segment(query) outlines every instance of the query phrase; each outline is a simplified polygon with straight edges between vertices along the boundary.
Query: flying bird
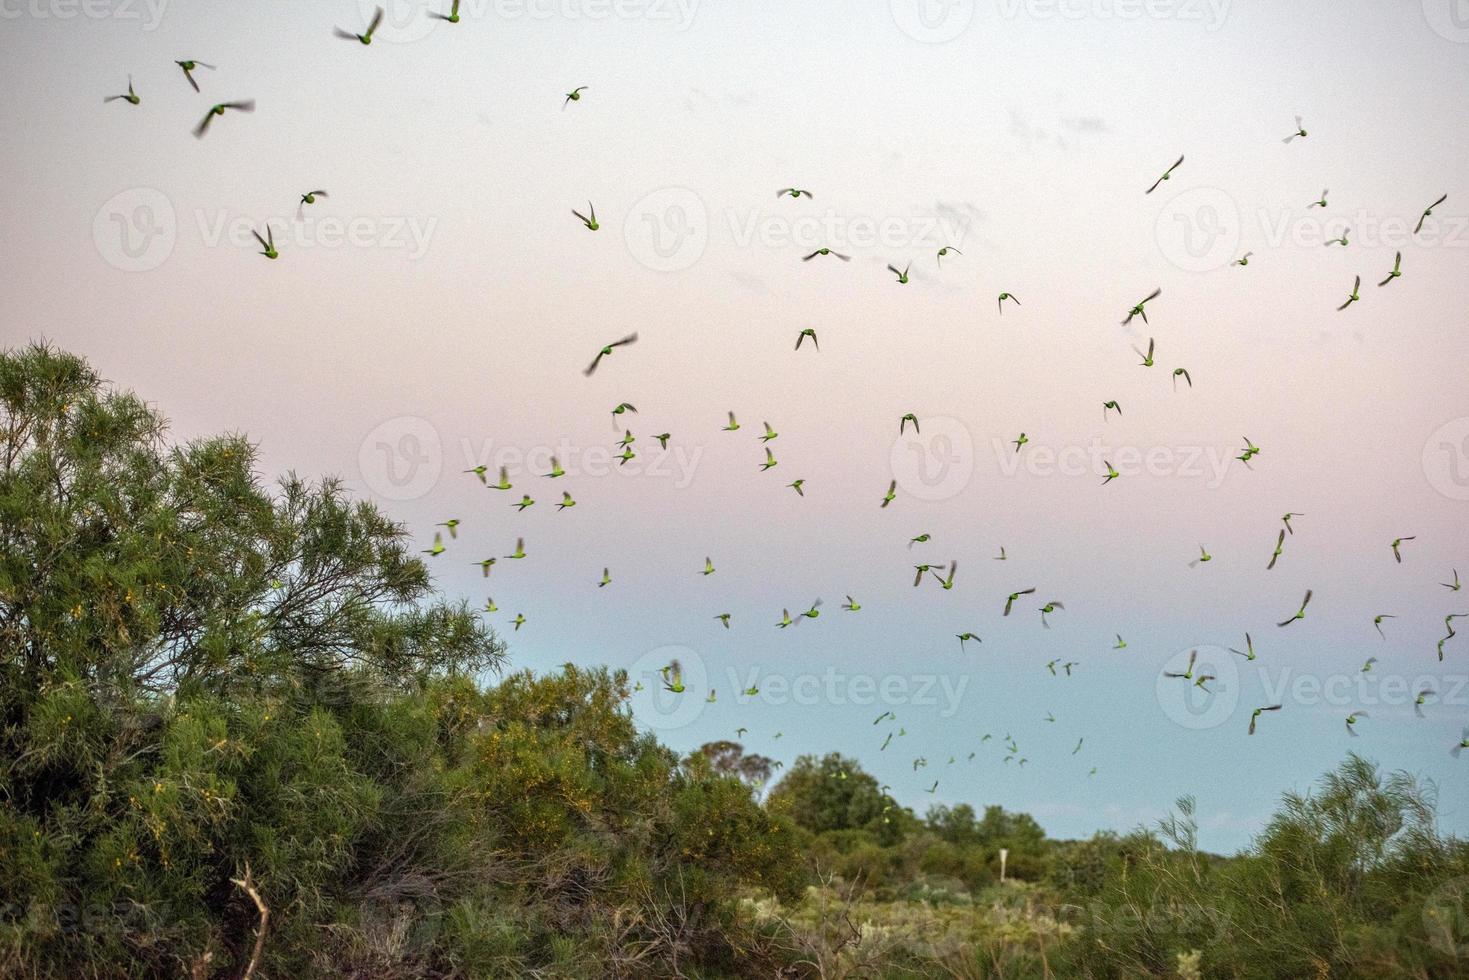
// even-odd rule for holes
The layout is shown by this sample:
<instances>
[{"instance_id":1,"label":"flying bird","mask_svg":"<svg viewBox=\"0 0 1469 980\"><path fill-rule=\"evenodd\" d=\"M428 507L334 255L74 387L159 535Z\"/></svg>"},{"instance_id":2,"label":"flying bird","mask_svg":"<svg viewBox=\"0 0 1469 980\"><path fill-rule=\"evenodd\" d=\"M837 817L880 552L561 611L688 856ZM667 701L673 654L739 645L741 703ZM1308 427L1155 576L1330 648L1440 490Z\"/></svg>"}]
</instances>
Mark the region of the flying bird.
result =
<instances>
[{"instance_id":1,"label":"flying bird","mask_svg":"<svg viewBox=\"0 0 1469 980\"><path fill-rule=\"evenodd\" d=\"M1276 546L1271 558L1267 566L1267 570L1272 570L1283 551L1283 544L1286 533L1285 529L1278 532L1278 538Z\"/></svg>"},{"instance_id":2,"label":"flying bird","mask_svg":"<svg viewBox=\"0 0 1469 980\"><path fill-rule=\"evenodd\" d=\"M1184 672L1163 672L1163 676L1168 678L1194 680L1193 672L1197 659L1197 650L1191 650L1189 656L1188 664Z\"/></svg>"},{"instance_id":3,"label":"flying bird","mask_svg":"<svg viewBox=\"0 0 1469 980\"><path fill-rule=\"evenodd\" d=\"M1305 594L1301 605L1297 612L1291 617L1284 621L1277 623L1277 627L1285 627L1296 621L1305 619L1305 610L1312 597L1312 590L1308 589Z\"/></svg>"},{"instance_id":4,"label":"flying bird","mask_svg":"<svg viewBox=\"0 0 1469 980\"><path fill-rule=\"evenodd\" d=\"M191 72L199 68L214 70L216 66L199 61L189 59L187 60L176 60L174 63L181 68L187 80L196 93L200 92L200 87Z\"/></svg>"},{"instance_id":5,"label":"flying bird","mask_svg":"<svg viewBox=\"0 0 1469 980\"><path fill-rule=\"evenodd\" d=\"M312 190L300 195L297 214L298 220L304 219L304 208L315 203L318 197L325 198L329 195L326 190Z\"/></svg>"},{"instance_id":6,"label":"flying bird","mask_svg":"<svg viewBox=\"0 0 1469 980\"><path fill-rule=\"evenodd\" d=\"M1148 322L1145 310L1146 304L1161 294L1161 288L1157 288L1152 293L1132 307L1123 321L1121 325L1128 325L1134 317L1141 317L1144 322Z\"/></svg>"},{"instance_id":7,"label":"flying bird","mask_svg":"<svg viewBox=\"0 0 1469 980\"><path fill-rule=\"evenodd\" d=\"M1021 596L1031 594L1036 592L1036 587L1031 587L1010 594L1005 604L1002 616L1006 616L1010 615L1013 605Z\"/></svg>"},{"instance_id":8,"label":"flying bird","mask_svg":"<svg viewBox=\"0 0 1469 980\"><path fill-rule=\"evenodd\" d=\"M1257 721L1262 714L1267 711L1278 711L1282 709L1283 704L1277 704L1269 706L1258 707L1253 711L1246 734L1251 735L1255 734Z\"/></svg>"},{"instance_id":9,"label":"flying bird","mask_svg":"<svg viewBox=\"0 0 1469 980\"><path fill-rule=\"evenodd\" d=\"M1447 194L1444 194L1427 208L1423 212L1414 230L1415 235L1420 232L1426 219L1433 214L1433 209L1443 203L1447 199Z\"/></svg>"},{"instance_id":10,"label":"flying bird","mask_svg":"<svg viewBox=\"0 0 1469 980\"><path fill-rule=\"evenodd\" d=\"M383 7L378 6L365 32L361 34L355 34L340 28L334 28L334 33L338 38L358 41L364 45L370 45L375 31L380 25L384 15Z\"/></svg>"},{"instance_id":11,"label":"flying bird","mask_svg":"<svg viewBox=\"0 0 1469 980\"><path fill-rule=\"evenodd\" d=\"M1355 277L1354 285L1348 298L1342 305L1337 308L1338 312L1344 310L1353 303L1360 300L1359 291L1361 279L1359 275Z\"/></svg>"},{"instance_id":12,"label":"flying bird","mask_svg":"<svg viewBox=\"0 0 1469 980\"><path fill-rule=\"evenodd\" d=\"M835 251L827 247L822 247L803 257L802 261L809 261L819 256L834 256L844 262L850 261L850 256Z\"/></svg>"},{"instance_id":13,"label":"flying bird","mask_svg":"<svg viewBox=\"0 0 1469 980\"><path fill-rule=\"evenodd\" d=\"M1246 651L1240 651L1233 648L1229 648L1231 652L1244 657L1248 662L1257 659L1253 646L1252 639L1250 633L1246 632Z\"/></svg>"},{"instance_id":14,"label":"flying bird","mask_svg":"<svg viewBox=\"0 0 1469 980\"><path fill-rule=\"evenodd\" d=\"M1161 183L1170 179L1172 172L1184 162L1184 157L1182 154L1176 162L1165 171L1145 193L1150 195Z\"/></svg>"},{"instance_id":15,"label":"flying bird","mask_svg":"<svg viewBox=\"0 0 1469 980\"><path fill-rule=\"evenodd\" d=\"M598 230L600 226L596 218L594 207L590 201L588 203L590 217L582 214L574 209L572 209L572 213L579 219L588 230L593 231Z\"/></svg>"},{"instance_id":16,"label":"flying bird","mask_svg":"<svg viewBox=\"0 0 1469 980\"><path fill-rule=\"evenodd\" d=\"M1402 252L1398 251L1395 256L1395 261L1393 269L1387 274L1386 278L1378 283L1379 287L1384 286L1395 279L1401 277L1401 273L1400 269Z\"/></svg>"},{"instance_id":17,"label":"flying bird","mask_svg":"<svg viewBox=\"0 0 1469 980\"><path fill-rule=\"evenodd\" d=\"M140 98L135 92L131 75L129 75L128 82L128 88L126 94L114 95L106 97L102 100L106 103L117 100L123 100L130 104L136 106L141 102Z\"/></svg>"},{"instance_id":18,"label":"flying bird","mask_svg":"<svg viewBox=\"0 0 1469 980\"><path fill-rule=\"evenodd\" d=\"M215 117L224 115L227 110L249 113L254 111L255 103L252 99L239 101L214 104L193 131L196 138L202 138Z\"/></svg>"},{"instance_id":19,"label":"flying bird","mask_svg":"<svg viewBox=\"0 0 1469 980\"><path fill-rule=\"evenodd\" d=\"M563 105L563 110L570 102L579 102L581 98L581 93L589 88L589 86L578 86L570 92L566 93Z\"/></svg>"},{"instance_id":20,"label":"flying bird","mask_svg":"<svg viewBox=\"0 0 1469 980\"><path fill-rule=\"evenodd\" d=\"M266 231L266 237L262 238L256 230L251 230L252 235L260 245L262 250L259 254L273 260L279 257L273 241L273 233L268 223L265 225Z\"/></svg>"},{"instance_id":21,"label":"flying bird","mask_svg":"<svg viewBox=\"0 0 1469 980\"><path fill-rule=\"evenodd\" d=\"M1298 137L1303 138L1307 137L1307 132L1302 125L1302 117L1298 115L1295 116L1296 127L1296 131L1289 136L1283 139L1282 142L1288 144Z\"/></svg>"},{"instance_id":22,"label":"flying bird","mask_svg":"<svg viewBox=\"0 0 1469 980\"><path fill-rule=\"evenodd\" d=\"M601 348L592 362L583 372L584 376L591 376L595 371L603 358L611 355L614 349L634 343L638 340L638 334L634 332Z\"/></svg>"}]
</instances>

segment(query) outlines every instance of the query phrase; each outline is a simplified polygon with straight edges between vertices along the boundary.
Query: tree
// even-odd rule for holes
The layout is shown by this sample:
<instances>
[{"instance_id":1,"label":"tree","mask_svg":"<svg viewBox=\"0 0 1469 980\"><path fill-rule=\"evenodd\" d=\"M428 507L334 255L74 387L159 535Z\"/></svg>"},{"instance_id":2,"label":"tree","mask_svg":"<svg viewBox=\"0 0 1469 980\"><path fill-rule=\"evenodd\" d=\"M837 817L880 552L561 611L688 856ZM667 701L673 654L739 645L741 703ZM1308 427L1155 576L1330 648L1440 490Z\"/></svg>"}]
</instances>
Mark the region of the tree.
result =
<instances>
[{"instance_id":1,"label":"tree","mask_svg":"<svg viewBox=\"0 0 1469 980\"><path fill-rule=\"evenodd\" d=\"M769 798L770 806L787 811L799 825L815 833L848 830L866 830L887 842L897 838L899 824L892 818L897 809L872 776L864 772L859 764L836 753L829 753L818 761L814 756L804 755L799 757L772 791Z\"/></svg>"},{"instance_id":2,"label":"tree","mask_svg":"<svg viewBox=\"0 0 1469 980\"><path fill-rule=\"evenodd\" d=\"M736 776L749 785L756 787L763 786L774 770L775 760L759 754L745 754L741 744L726 739L703 744L698 751L707 758L714 771L723 774Z\"/></svg>"},{"instance_id":3,"label":"tree","mask_svg":"<svg viewBox=\"0 0 1469 980\"><path fill-rule=\"evenodd\" d=\"M38 346L0 354L0 838L0 976L242 976L375 976L679 973L681 962L730 958L739 947L736 890L754 885L790 899L803 885L789 821L764 811L741 781L679 758L633 725L625 675L573 668L545 679L517 673L488 691L476 679L504 661L501 641L468 607L439 600L403 529L329 479L310 485L290 475L271 493L256 481L254 447L237 435L169 446L161 418L133 395L108 389L80 358Z\"/></svg>"}]
</instances>

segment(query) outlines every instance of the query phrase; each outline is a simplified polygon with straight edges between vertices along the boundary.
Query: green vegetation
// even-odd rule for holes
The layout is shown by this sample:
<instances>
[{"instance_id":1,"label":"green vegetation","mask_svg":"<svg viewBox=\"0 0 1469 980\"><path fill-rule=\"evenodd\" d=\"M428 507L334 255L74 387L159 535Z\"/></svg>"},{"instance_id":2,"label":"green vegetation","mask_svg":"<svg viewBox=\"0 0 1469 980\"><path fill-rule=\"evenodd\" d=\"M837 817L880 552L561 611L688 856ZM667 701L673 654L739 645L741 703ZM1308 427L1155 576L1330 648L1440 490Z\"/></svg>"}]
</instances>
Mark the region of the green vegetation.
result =
<instances>
[{"instance_id":1,"label":"green vegetation","mask_svg":"<svg viewBox=\"0 0 1469 980\"><path fill-rule=\"evenodd\" d=\"M633 724L625 674L568 665L553 675L503 674L504 646L468 606L441 602L401 528L330 481L259 485L253 446L235 435L170 446L160 418L137 397L108 389L81 359L39 345L0 355L0 536L0 976L720 977L1445 977L1469 975L1469 847L1435 831L1431 797L1404 775L1384 776L1354 755L1311 796L1290 796L1248 853L1225 859L1198 851L1191 800L1158 829L1055 842L1026 814L937 807L921 818L899 805L853 759L801 757L765 795L775 764L724 741L682 759ZM1007 881L998 881L999 849L1008 851Z\"/></svg>"}]
</instances>

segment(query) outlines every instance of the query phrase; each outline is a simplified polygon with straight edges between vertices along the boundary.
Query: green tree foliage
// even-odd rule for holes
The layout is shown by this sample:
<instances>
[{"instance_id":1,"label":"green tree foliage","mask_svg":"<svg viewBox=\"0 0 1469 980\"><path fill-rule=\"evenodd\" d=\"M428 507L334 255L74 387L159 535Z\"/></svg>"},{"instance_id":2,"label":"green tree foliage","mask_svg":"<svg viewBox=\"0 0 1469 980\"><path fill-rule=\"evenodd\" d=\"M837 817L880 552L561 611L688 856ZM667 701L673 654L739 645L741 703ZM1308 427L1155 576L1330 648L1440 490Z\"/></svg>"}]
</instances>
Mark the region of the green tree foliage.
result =
<instances>
[{"instance_id":1,"label":"green tree foliage","mask_svg":"<svg viewBox=\"0 0 1469 980\"><path fill-rule=\"evenodd\" d=\"M1286 794L1280 809L1248 853L1224 861L1198 852L1192 799L1179 800L1178 812L1160 825L1157 834L1140 832L1122 840L1104 860L1106 874L1088 874L1086 892L1078 897L1081 933L1074 946L1076 967L1083 975L1102 977L1169 976L1181 958L1195 959L1202 977L1462 977L1469 968L1469 904L1469 845L1435 832L1431 796L1405 773L1384 776L1365 760L1351 754L1337 770L1324 776L1316 794Z\"/></svg>"},{"instance_id":2,"label":"green tree foliage","mask_svg":"<svg viewBox=\"0 0 1469 980\"><path fill-rule=\"evenodd\" d=\"M331 480L260 485L254 448L239 435L169 444L162 419L137 397L108 388L81 359L41 346L0 353L0 977L318 976L323 977L963 976L1448 978L1469 974L1469 845L1436 832L1432 796L1405 774L1386 776L1353 755L1312 794L1291 794L1248 852L1226 859L1200 851L1192 799L1154 829L1077 841L1049 841L1033 818L997 807L935 806L920 820L850 758L801 756L760 803L775 761L717 741L682 759L634 725L625 673L568 666L548 677L516 672L486 687L505 659L502 643L466 605L441 602L402 528ZM1009 849L1009 881L997 884L999 849Z\"/></svg>"},{"instance_id":3,"label":"green tree foliage","mask_svg":"<svg viewBox=\"0 0 1469 980\"><path fill-rule=\"evenodd\" d=\"M261 946L260 973L276 976L522 975L545 967L590 976L675 969L678 962L738 960L736 888L758 886L790 897L801 888L790 823L761 809L741 781L680 760L632 725L625 676L571 669L541 680L522 673L487 691L472 680L502 663L503 645L465 605L440 602L403 529L329 480L313 485L289 476L272 492L258 483L253 446L237 435L169 445L161 418L134 395L108 389L81 359L39 346L0 354L0 745L0 976L240 976Z\"/></svg>"},{"instance_id":4,"label":"green tree foliage","mask_svg":"<svg viewBox=\"0 0 1469 980\"><path fill-rule=\"evenodd\" d=\"M896 840L901 834L901 826L891 820L891 800L880 788L877 780L865 772L857 762L834 752L819 759L805 754L798 758L770 794L770 804L788 811L800 826L814 833L832 831L863 830L885 841Z\"/></svg>"}]
</instances>

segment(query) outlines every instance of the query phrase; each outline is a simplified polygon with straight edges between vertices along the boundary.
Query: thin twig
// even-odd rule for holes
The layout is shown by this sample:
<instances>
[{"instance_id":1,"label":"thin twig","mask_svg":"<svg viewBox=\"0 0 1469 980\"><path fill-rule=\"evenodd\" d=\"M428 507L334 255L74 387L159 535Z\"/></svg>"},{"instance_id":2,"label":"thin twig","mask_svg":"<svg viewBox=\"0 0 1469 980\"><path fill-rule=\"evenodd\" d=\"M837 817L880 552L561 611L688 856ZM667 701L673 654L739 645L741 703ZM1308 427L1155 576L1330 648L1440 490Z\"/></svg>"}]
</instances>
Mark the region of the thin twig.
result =
<instances>
[{"instance_id":1,"label":"thin twig","mask_svg":"<svg viewBox=\"0 0 1469 980\"><path fill-rule=\"evenodd\" d=\"M244 879L230 879L233 883L242 889L252 900L256 906L260 916L260 920L256 933L256 939L250 960L240 980L250 980L256 970L261 956L270 914L270 910L254 886L250 864L246 861Z\"/></svg>"}]
</instances>

